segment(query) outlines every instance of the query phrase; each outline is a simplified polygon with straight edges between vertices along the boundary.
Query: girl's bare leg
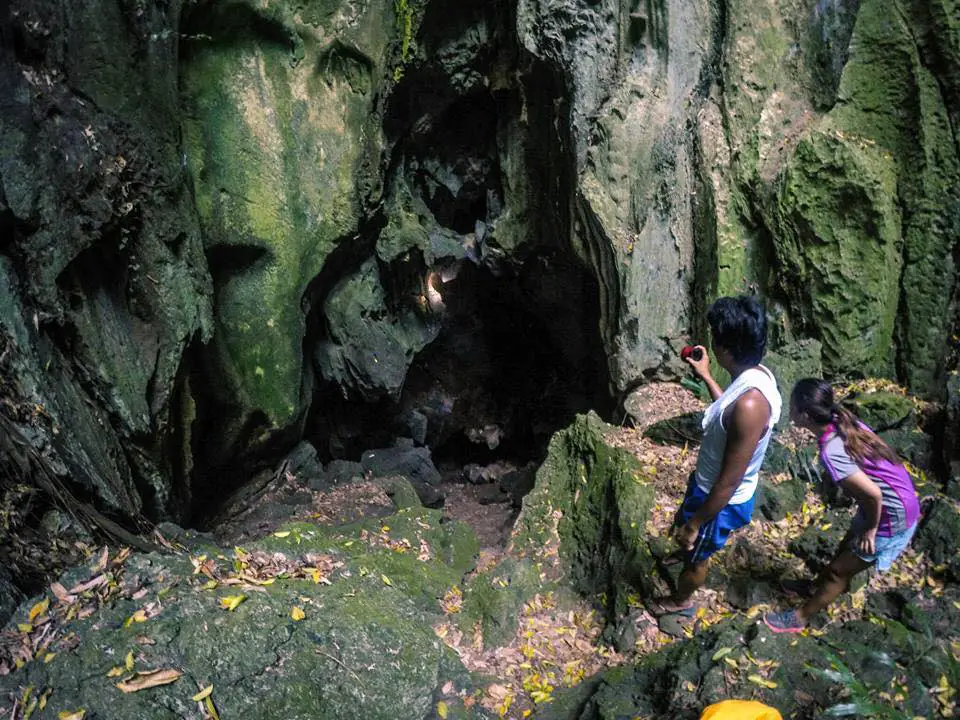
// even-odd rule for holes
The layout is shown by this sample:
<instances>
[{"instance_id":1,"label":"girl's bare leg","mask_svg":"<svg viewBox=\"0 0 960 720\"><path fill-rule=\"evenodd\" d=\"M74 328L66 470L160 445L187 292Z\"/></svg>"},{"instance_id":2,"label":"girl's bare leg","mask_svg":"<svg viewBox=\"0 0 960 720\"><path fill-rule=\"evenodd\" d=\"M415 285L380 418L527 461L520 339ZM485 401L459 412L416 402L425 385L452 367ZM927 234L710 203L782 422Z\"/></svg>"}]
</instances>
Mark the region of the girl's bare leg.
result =
<instances>
[{"instance_id":1,"label":"girl's bare leg","mask_svg":"<svg viewBox=\"0 0 960 720\"><path fill-rule=\"evenodd\" d=\"M850 579L857 573L871 567L873 563L866 562L847 549L843 549L838 554L820 574L815 582L815 593L797 612L798 618L804 623L808 622L810 617L826 607L848 588Z\"/></svg>"}]
</instances>

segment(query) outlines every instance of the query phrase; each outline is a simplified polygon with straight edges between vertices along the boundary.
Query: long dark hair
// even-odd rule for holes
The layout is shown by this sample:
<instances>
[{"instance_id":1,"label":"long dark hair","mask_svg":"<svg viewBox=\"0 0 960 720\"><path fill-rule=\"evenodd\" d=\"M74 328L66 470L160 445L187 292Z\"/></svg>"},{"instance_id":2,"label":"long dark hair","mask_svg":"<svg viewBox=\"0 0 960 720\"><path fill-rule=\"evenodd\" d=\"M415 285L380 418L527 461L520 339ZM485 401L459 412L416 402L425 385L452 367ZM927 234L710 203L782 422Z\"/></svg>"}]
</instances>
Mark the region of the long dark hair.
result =
<instances>
[{"instance_id":1,"label":"long dark hair","mask_svg":"<svg viewBox=\"0 0 960 720\"><path fill-rule=\"evenodd\" d=\"M900 465L901 460L891 448L880 438L864 426L852 410L835 401L833 389L830 384L823 380L805 377L796 383L791 394L791 405L796 411L804 413L814 422L822 425L833 424L842 440L846 451L855 462L860 463L865 460L881 458Z\"/></svg>"}]
</instances>

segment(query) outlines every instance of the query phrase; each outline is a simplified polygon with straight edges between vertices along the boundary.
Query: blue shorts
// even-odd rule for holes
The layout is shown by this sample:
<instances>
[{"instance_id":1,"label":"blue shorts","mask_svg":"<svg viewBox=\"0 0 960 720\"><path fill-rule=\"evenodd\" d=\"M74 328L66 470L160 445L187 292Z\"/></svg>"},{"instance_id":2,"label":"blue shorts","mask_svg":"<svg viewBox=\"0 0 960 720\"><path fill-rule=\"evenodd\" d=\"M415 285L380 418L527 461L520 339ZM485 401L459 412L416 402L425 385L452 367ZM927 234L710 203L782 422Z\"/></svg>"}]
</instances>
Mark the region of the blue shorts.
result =
<instances>
[{"instance_id":1,"label":"blue shorts","mask_svg":"<svg viewBox=\"0 0 960 720\"><path fill-rule=\"evenodd\" d=\"M851 539L848 544L848 549L863 561L876 564L878 571L882 572L888 570L895 561L909 545L917 528L918 523L892 536L875 536L875 553L867 554L860 552L857 546L861 534L866 525L865 517L858 511L854 517L851 526Z\"/></svg>"},{"instance_id":2,"label":"blue shorts","mask_svg":"<svg viewBox=\"0 0 960 720\"><path fill-rule=\"evenodd\" d=\"M747 525L751 521L754 504L754 497L746 502L734 505L727 505L709 522L700 527L694 546L687 559L692 564L699 564L724 547L730 533ZM692 480L688 486L684 501L677 513L676 524L681 525L687 522L704 503L709 495L704 492Z\"/></svg>"}]
</instances>

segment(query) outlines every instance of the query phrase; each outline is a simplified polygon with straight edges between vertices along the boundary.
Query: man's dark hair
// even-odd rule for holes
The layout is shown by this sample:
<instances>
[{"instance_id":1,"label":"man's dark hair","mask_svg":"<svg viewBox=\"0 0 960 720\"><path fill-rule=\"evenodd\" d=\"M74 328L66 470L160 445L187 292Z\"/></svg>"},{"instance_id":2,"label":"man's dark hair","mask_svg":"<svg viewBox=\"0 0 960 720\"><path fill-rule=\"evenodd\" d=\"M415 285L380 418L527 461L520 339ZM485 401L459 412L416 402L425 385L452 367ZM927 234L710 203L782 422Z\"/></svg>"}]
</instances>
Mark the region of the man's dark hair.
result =
<instances>
[{"instance_id":1,"label":"man's dark hair","mask_svg":"<svg viewBox=\"0 0 960 720\"><path fill-rule=\"evenodd\" d=\"M729 351L737 363L754 365L759 363L764 354L766 345L766 318L764 306L755 298L750 296L721 297L710 306L707 316L715 343Z\"/></svg>"}]
</instances>

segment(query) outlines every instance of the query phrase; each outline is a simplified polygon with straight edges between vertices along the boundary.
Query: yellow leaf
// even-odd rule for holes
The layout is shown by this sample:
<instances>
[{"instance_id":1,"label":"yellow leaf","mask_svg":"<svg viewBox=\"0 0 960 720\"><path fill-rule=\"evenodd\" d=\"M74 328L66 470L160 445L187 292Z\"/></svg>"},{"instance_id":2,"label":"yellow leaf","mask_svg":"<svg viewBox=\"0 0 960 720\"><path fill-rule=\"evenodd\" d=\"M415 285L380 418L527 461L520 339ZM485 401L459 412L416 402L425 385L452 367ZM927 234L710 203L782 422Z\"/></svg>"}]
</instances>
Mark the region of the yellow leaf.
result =
<instances>
[{"instance_id":1,"label":"yellow leaf","mask_svg":"<svg viewBox=\"0 0 960 720\"><path fill-rule=\"evenodd\" d=\"M125 693L132 693L145 689L171 683L181 677L182 673L174 669L164 669L147 672L139 672L134 678L116 684L116 686Z\"/></svg>"},{"instance_id":2,"label":"yellow leaf","mask_svg":"<svg viewBox=\"0 0 960 720\"><path fill-rule=\"evenodd\" d=\"M240 595L220 597L219 602L223 608L229 611L233 611L246 599L246 595L240 594Z\"/></svg>"},{"instance_id":3,"label":"yellow leaf","mask_svg":"<svg viewBox=\"0 0 960 720\"><path fill-rule=\"evenodd\" d=\"M218 714L214 704L211 697L208 696L204 701L207 709L207 711L211 718L211 720L220 720L219 714Z\"/></svg>"},{"instance_id":4,"label":"yellow leaf","mask_svg":"<svg viewBox=\"0 0 960 720\"><path fill-rule=\"evenodd\" d=\"M19 623L17 626L18 630L24 633L28 633L32 632L33 628L32 624L26 623Z\"/></svg>"},{"instance_id":5,"label":"yellow leaf","mask_svg":"<svg viewBox=\"0 0 960 720\"><path fill-rule=\"evenodd\" d=\"M125 673L125 669L123 666L115 666L107 673L107 677L117 677Z\"/></svg>"},{"instance_id":6,"label":"yellow leaf","mask_svg":"<svg viewBox=\"0 0 960 720\"><path fill-rule=\"evenodd\" d=\"M820 527L821 531L825 531L829 530L832 526L832 523L827 523L823 525Z\"/></svg>"},{"instance_id":7,"label":"yellow leaf","mask_svg":"<svg viewBox=\"0 0 960 720\"><path fill-rule=\"evenodd\" d=\"M305 618L305 614L303 610L299 607L295 607L292 608L290 613L292 620L297 621L303 620Z\"/></svg>"},{"instance_id":8,"label":"yellow leaf","mask_svg":"<svg viewBox=\"0 0 960 720\"><path fill-rule=\"evenodd\" d=\"M751 619L757 616L760 612L765 611L769 609L769 605L763 604L759 604L753 606L749 608L746 614L747 618Z\"/></svg>"},{"instance_id":9,"label":"yellow leaf","mask_svg":"<svg viewBox=\"0 0 960 720\"><path fill-rule=\"evenodd\" d=\"M45 599L33 605L29 612L28 618L31 623L39 616L45 614L49 606L49 598L45 598Z\"/></svg>"},{"instance_id":10,"label":"yellow leaf","mask_svg":"<svg viewBox=\"0 0 960 720\"><path fill-rule=\"evenodd\" d=\"M56 655L58 653L52 652L48 652L44 657L44 663L48 663L52 661Z\"/></svg>"},{"instance_id":11,"label":"yellow leaf","mask_svg":"<svg viewBox=\"0 0 960 720\"><path fill-rule=\"evenodd\" d=\"M734 648L728 647L724 647L719 649L714 653L712 657L712 661L717 661L732 652Z\"/></svg>"},{"instance_id":12,"label":"yellow leaf","mask_svg":"<svg viewBox=\"0 0 960 720\"><path fill-rule=\"evenodd\" d=\"M125 664L126 670L131 671L134 669L134 656L132 651L129 651L125 658Z\"/></svg>"},{"instance_id":13,"label":"yellow leaf","mask_svg":"<svg viewBox=\"0 0 960 720\"><path fill-rule=\"evenodd\" d=\"M737 668L739 667L736 661L733 659L729 657L724 657L723 659L725 663L732 667L733 668Z\"/></svg>"},{"instance_id":14,"label":"yellow leaf","mask_svg":"<svg viewBox=\"0 0 960 720\"><path fill-rule=\"evenodd\" d=\"M82 720L85 716L85 710L83 709L73 711L60 711L58 714L58 720Z\"/></svg>"},{"instance_id":15,"label":"yellow leaf","mask_svg":"<svg viewBox=\"0 0 960 720\"><path fill-rule=\"evenodd\" d=\"M213 691L213 686L212 684L201 690L191 698L194 701L198 702L203 700L211 695Z\"/></svg>"},{"instance_id":16,"label":"yellow leaf","mask_svg":"<svg viewBox=\"0 0 960 720\"><path fill-rule=\"evenodd\" d=\"M758 685L768 688L772 689L777 687L777 683L768 680L758 675L749 675L747 679L752 682Z\"/></svg>"},{"instance_id":17,"label":"yellow leaf","mask_svg":"<svg viewBox=\"0 0 960 720\"><path fill-rule=\"evenodd\" d=\"M447 704L443 701L439 701L436 706L437 714L441 719L446 720L448 715L448 711Z\"/></svg>"},{"instance_id":18,"label":"yellow leaf","mask_svg":"<svg viewBox=\"0 0 960 720\"><path fill-rule=\"evenodd\" d=\"M382 578L383 583L389 586L392 586L392 581L385 575L381 575L381 580Z\"/></svg>"},{"instance_id":19,"label":"yellow leaf","mask_svg":"<svg viewBox=\"0 0 960 720\"><path fill-rule=\"evenodd\" d=\"M206 590L210 590L215 589L218 585L218 581L211 579L201 587Z\"/></svg>"},{"instance_id":20,"label":"yellow leaf","mask_svg":"<svg viewBox=\"0 0 960 720\"><path fill-rule=\"evenodd\" d=\"M289 536L290 536L291 532L289 531L280 531L273 533L273 535L278 538L285 538Z\"/></svg>"}]
</instances>

